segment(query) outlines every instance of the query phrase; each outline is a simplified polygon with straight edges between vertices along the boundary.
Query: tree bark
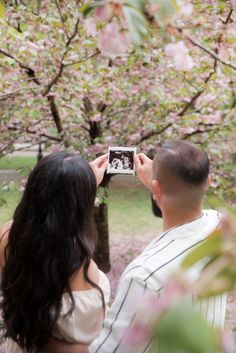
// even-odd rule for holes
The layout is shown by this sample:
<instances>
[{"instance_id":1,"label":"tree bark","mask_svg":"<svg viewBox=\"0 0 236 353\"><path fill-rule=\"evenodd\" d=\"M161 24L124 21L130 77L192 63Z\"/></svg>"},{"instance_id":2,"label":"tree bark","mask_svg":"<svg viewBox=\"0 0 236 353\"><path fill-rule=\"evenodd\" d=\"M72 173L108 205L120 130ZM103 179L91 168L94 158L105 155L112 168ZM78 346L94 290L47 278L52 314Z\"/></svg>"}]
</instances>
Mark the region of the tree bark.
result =
<instances>
[{"instance_id":1,"label":"tree bark","mask_svg":"<svg viewBox=\"0 0 236 353\"><path fill-rule=\"evenodd\" d=\"M100 201L98 206L96 206L94 212L94 216L96 227L98 238L98 242L94 257L94 259L100 269L105 273L109 271L111 267L110 263L109 244L109 239L108 216L108 206L107 202L108 196L108 189L109 183L111 176L106 174L105 174L104 178L100 186L103 195Z\"/></svg>"},{"instance_id":2,"label":"tree bark","mask_svg":"<svg viewBox=\"0 0 236 353\"><path fill-rule=\"evenodd\" d=\"M95 220L98 236L98 242L94 257L94 259L99 268L104 272L109 272L111 265L110 267L109 245L109 241L108 220L108 209L107 204L101 204L97 207L95 207L95 215L94 213Z\"/></svg>"}]
</instances>

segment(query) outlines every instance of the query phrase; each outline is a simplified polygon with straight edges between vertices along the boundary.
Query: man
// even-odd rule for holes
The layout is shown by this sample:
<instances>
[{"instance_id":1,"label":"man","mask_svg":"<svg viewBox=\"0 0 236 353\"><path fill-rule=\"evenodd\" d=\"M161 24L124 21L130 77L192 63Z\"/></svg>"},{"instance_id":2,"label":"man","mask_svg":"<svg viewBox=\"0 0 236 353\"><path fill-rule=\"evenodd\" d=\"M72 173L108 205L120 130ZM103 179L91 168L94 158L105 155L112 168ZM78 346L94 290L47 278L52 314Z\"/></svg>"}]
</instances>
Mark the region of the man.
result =
<instances>
[{"instance_id":1,"label":"man","mask_svg":"<svg viewBox=\"0 0 236 353\"><path fill-rule=\"evenodd\" d=\"M163 217L163 233L154 239L146 248L125 270L120 280L115 299L104 322L103 329L99 335L88 348L89 353L147 353L151 352L152 341L147 341L134 348L126 348L123 342L126 330L131 326L136 314L136 307L130 303L142 294L151 293L160 296L167 280L175 270L188 252L203 241L211 232L219 226L220 221L218 212L212 210L202 211L204 197L209 185L209 161L206 153L190 142L184 141L174 141L165 144L159 148L153 161L141 153L135 157L135 165L137 174L140 180L150 191L154 200L160 209ZM225 297L221 297L201 303L201 310L206 318L214 325L223 326L225 313L226 303ZM68 346L62 344L59 348L55 343L50 350L54 353L87 353L87 348L74 345Z\"/></svg>"}]
</instances>

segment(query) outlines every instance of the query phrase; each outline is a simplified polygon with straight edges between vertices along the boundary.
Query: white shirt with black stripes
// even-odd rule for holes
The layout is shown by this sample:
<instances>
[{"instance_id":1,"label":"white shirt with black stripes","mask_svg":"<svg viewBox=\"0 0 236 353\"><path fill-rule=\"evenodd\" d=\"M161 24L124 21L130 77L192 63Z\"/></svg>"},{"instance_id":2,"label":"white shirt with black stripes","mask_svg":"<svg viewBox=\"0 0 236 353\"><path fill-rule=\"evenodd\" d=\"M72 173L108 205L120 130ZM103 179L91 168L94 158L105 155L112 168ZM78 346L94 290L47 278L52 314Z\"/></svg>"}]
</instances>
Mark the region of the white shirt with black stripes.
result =
<instances>
[{"instance_id":1,"label":"white shirt with black stripes","mask_svg":"<svg viewBox=\"0 0 236 353\"><path fill-rule=\"evenodd\" d=\"M181 262L188 252L202 242L215 229L220 225L220 215L217 211L209 210L205 210L199 218L187 223L169 229L153 240L137 258L129 264L120 279L115 299L104 322L101 332L89 347L89 353L151 353L152 341L147 341L133 348L127 348L123 341L127 328L131 325L134 320L137 313L137 306L132 304L136 301L140 300L141 295L154 294L160 297L165 284L173 272L175 272ZM226 296L220 296L215 298L199 302L198 307L204 316L212 325L221 327L224 325L226 306Z\"/></svg>"}]
</instances>

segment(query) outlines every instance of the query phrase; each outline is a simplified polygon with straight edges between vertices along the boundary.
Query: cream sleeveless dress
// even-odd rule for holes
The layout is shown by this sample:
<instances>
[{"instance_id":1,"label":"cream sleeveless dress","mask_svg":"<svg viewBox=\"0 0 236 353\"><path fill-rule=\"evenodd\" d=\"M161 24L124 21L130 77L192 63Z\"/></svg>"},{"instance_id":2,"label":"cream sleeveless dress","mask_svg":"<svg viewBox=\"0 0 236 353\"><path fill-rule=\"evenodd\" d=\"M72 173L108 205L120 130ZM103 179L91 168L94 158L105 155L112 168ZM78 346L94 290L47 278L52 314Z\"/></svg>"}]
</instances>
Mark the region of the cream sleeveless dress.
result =
<instances>
[{"instance_id":1,"label":"cream sleeveless dress","mask_svg":"<svg viewBox=\"0 0 236 353\"><path fill-rule=\"evenodd\" d=\"M63 294L61 312L58 320L52 333L53 336L71 343L83 343L87 345L91 343L96 337L101 329L104 315L102 304L101 293L95 288L82 291L74 291L72 292L75 302L75 310L69 315L65 315L70 310L71 302L68 293ZM104 309L107 310L110 297L110 287L109 282L105 274L99 270L99 287L103 290L106 308ZM24 353L15 342L10 339L7 339L4 345L5 349L4 353Z\"/></svg>"}]
</instances>

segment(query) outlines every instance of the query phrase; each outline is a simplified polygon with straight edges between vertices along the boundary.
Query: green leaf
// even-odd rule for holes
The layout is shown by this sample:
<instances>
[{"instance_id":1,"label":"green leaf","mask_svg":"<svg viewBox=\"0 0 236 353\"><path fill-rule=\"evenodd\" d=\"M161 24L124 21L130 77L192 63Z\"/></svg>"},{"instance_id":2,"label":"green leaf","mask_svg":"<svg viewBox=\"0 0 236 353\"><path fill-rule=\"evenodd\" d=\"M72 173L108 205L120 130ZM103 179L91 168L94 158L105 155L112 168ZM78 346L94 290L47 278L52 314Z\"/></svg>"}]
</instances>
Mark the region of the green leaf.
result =
<instances>
[{"instance_id":1,"label":"green leaf","mask_svg":"<svg viewBox=\"0 0 236 353\"><path fill-rule=\"evenodd\" d=\"M99 187L97 190L97 196L99 200L99 204L102 205L100 204L104 205L107 204L108 198L108 189L104 187Z\"/></svg>"},{"instance_id":2,"label":"green leaf","mask_svg":"<svg viewBox=\"0 0 236 353\"><path fill-rule=\"evenodd\" d=\"M29 25L26 23L21 23L20 26L21 31L23 32L28 30L29 29Z\"/></svg>"},{"instance_id":3,"label":"green leaf","mask_svg":"<svg viewBox=\"0 0 236 353\"><path fill-rule=\"evenodd\" d=\"M228 292L235 288L236 280L236 269L235 264L236 263L232 262L232 265L226 268L220 273L218 277L222 279L227 279L228 281L228 286L226 290L223 292Z\"/></svg>"},{"instance_id":4,"label":"green leaf","mask_svg":"<svg viewBox=\"0 0 236 353\"><path fill-rule=\"evenodd\" d=\"M7 28L7 32L13 39L17 39L21 37L22 37L22 33L18 32L14 27L8 26Z\"/></svg>"},{"instance_id":5,"label":"green leaf","mask_svg":"<svg viewBox=\"0 0 236 353\"><path fill-rule=\"evenodd\" d=\"M124 6L124 14L126 18L128 26L131 39L134 44L139 45L148 34L148 23L142 13L138 10L132 7L128 6Z\"/></svg>"},{"instance_id":6,"label":"green leaf","mask_svg":"<svg viewBox=\"0 0 236 353\"><path fill-rule=\"evenodd\" d=\"M236 280L235 275L236 275L234 272L234 278L231 273L231 278L228 278L225 276L220 275L211 280L207 286L205 288L198 296L198 298L200 298L207 299L230 292L235 289Z\"/></svg>"},{"instance_id":7,"label":"green leaf","mask_svg":"<svg viewBox=\"0 0 236 353\"><path fill-rule=\"evenodd\" d=\"M134 8L139 9L137 10L143 11L147 2L146 0L128 0L127 3L129 5Z\"/></svg>"},{"instance_id":8,"label":"green leaf","mask_svg":"<svg viewBox=\"0 0 236 353\"><path fill-rule=\"evenodd\" d=\"M172 307L162 318L158 323L154 331L156 338L156 346L160 345L162 353L174 353L178 352L185 353L201 353L218 352L219 350L218 344L217 331L205 321L201 315L193 309L193 307L181 302Z\"/></svg>"},{"instance_id":9,"label":"green leaf","mask_svg":"<svg viewBox=\"0 0 236 353\"><path fill-rule=\"evenodd\" d=\"M5 16L5 8L4 1L2 0L0 0L0 18L4 18Z\"/></svg>"},{"instance_id":10,"label":"green leaf","mask_svg":"<svg viewBox=\"0 0 236 353\"><path fill-rule=\"evenodd\" d=\"M217 230L212 233L207 239L196 248L187 255L183 261L181 265L183 269L187 269L191 267L201 260L205 258L209 258L211 256L216 256L221 253L222 240L221 239L219 235L221 231Z\"/></svg>"},{"instance_id":11,"label":"green leaf","mask_svg":"<svg viewBox=\"0 0 236 353\"><path fill-rule=\"evenodd\" d=\"M90 4L91 7L95 8L109 4L108 3L108 1L106 0L98 0L100 1L95 1Z\"/></svg>"},{"instance_id":12,"label":"green leaf","mask_svg":"<svg viewBox=\"0 0 236 353\"><path fill-rule=\"evenodd\" d=\"M82 5L80 9L81 14L82 13L84 18L88 17L88 16L91 12L93 9L93 8L90 3L86 3Z\"/></svg>"},{"instance_id":13,"label":"green leaf","mask_svg":"<svg viewBox=\"0 0 236 353\"><path fill-rule=\"evenodd\" d=\"M165 25L169 22L170 18L174 16L177 13L178 9L178 5L176 0L152 0L150 1L151 7L156 8L156 10L154 10L153 14L157 22L161 25Z\"/></svg>"},{"instance_id":14,"label":"green leaf","mask_svg":"<svg viewBox=\"0 0 236 353\"><path fill-rule=\"evenodd\" d=\"M214 209L218 209L221 208L226 207L226 204L223 198L221 198L218 196L214 194L210 194L207 198L207 202L210 206L210 207Z\"/></svg>"}]
</instances>

